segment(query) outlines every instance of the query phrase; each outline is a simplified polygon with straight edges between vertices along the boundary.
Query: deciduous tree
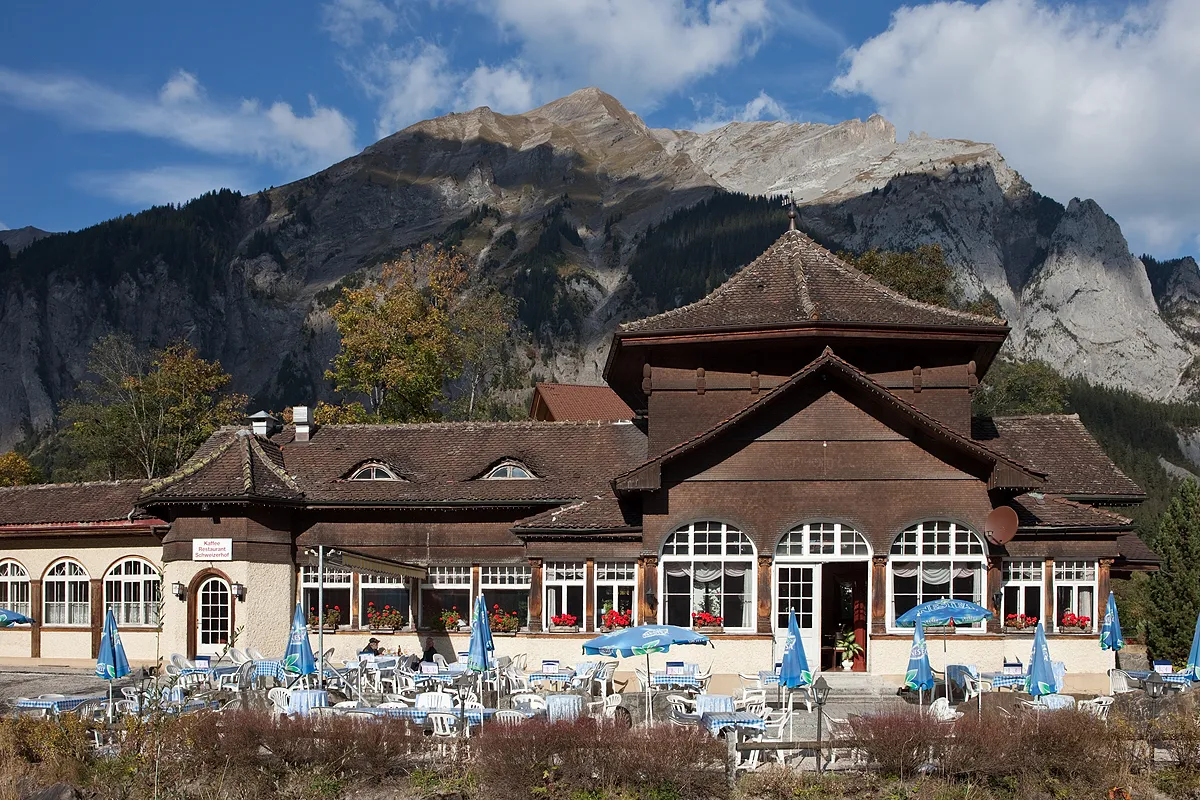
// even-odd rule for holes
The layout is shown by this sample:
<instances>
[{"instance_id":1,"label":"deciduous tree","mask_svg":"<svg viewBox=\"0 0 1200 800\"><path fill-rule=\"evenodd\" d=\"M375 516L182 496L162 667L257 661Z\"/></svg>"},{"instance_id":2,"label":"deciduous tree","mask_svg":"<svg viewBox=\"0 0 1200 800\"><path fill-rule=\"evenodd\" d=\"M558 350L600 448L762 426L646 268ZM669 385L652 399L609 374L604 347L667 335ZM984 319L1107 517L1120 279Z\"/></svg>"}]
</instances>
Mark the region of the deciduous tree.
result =
<instances>
[{"instance_id":1,"label":"deciduous tree","mask_svg":"<svg viewBox=\"0 0 1200 800\"><path fill-rule=\"evenodd\" d=\"M992 416L1005 415L1062 413L1066 410L1070 393L1070 384L1047 363L1040 361L1028 361L1022 362L997 360L992 366L974 399L974 410L979 413Z\"/></svg>"},{"instance_id":2,"label":"deciduous tree","mask_svg":"<svg viewBox=\"0 0 1200 800\"><path fill-rule=\"evenodd\" d=\"M10 451L0 456L0 486L17 486L33 484L42 481L41 472L35 467L22 455L14 451Z\"/></svg>"},{"instance_id":3,"label":"deciduous tree","mask_svg":"<svg viewBox=\"0 0 1200 800\"><path fill-rule=\"evenodd\" d=\"M231 378L217 362L206 361L185 341L154 352L139 349L127 335L115 334L103 339L93 348L88 368L95 378L81 386L80 400L70 404L62 411L74 444L96 470L111 478L136 476L155 477L175 471L218 426L236 421L244 411L247 397L226 391Z\"/></svg>"}]
</instances>

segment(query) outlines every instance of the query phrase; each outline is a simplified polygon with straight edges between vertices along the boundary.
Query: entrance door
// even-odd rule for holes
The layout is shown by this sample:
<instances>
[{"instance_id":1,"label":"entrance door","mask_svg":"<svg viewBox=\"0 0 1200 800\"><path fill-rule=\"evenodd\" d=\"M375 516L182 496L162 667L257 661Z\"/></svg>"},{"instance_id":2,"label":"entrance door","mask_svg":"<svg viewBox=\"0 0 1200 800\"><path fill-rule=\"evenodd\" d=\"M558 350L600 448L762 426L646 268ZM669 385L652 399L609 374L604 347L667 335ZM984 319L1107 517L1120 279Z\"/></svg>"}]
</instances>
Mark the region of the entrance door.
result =
<instances>
[{"instance_id":1,"label":"entrance door","mask_svg":"<svg viewBox=\"0 0 1200 800\"><path fill-rule=\"evenodd\" d=\"M794 608L807 661L811 670L815 672L821 668L820 648L821 598L821 563L791 565L781 564L777 566L777 582L778 592L776 605L775 624L777 630L775 654L776 663L781 659L787 638L789 610Z\"/></svg>"},{"instance_id":2,"label":"entrance door","mask_svg":"<svg viewBox=\"0 0 1200 800\"><path fill-rule=\"evenodd\" d=\"M201 584L197 594L196 635L196 655L218 655L227 647L231 633L231 593L229 584L219 577L210 577Z\"/></svg>"}]
</instances>

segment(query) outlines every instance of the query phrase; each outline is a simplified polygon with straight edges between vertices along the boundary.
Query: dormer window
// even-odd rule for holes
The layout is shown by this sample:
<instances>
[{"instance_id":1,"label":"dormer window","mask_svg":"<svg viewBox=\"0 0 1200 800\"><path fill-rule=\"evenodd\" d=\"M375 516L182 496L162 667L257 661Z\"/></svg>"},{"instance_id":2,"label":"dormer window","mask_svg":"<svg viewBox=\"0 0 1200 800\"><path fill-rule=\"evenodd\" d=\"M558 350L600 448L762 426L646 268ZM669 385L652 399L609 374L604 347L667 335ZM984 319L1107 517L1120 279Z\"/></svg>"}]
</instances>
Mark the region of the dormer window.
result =
<instances>
[{"instance_id":1,"label":"dormer window","mask_svg":"<svg viewBox=\"0 0 1200 800\"><path fill-rule=\"evenodd\" d=\"M482 477L487 480L530 479L534 479L535 477L531 470L518 462L512 461L506 461L491 469L487 474Z\"/></svg>"},{"instance_id":2,"label":"dormer window","mask_svg":"<svg viewBox=\"0 0 1200 800\"><path fill-rule=\"evenodd\" d=\"M351 475L350 480L357 481L395 481L401 479L387 467L381 464L371 463L363 466L358 469Z\"/></svg>"}]
</instances>

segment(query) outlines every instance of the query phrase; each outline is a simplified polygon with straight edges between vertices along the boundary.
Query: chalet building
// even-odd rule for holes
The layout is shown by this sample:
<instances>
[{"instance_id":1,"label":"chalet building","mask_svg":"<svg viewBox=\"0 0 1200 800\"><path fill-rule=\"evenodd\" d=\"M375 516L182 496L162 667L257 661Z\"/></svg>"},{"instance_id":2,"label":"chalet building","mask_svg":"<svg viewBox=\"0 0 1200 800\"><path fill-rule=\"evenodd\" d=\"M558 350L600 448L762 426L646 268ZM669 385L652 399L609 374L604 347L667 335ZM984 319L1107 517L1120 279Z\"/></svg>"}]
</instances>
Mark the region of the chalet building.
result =
<instances>
[{"instance_id":1,"label":"chalet building","mask_svg":"<svg viewBox=\"0 0 1200 800\"><path fill-rule=\"evenodd\" d=\"M912 632L896 627L896 617L920 602L951 595L986 605L998 614L991 623L957 627L950 639L953 660L998 669L1004 656L1028 657L1031 630L1010 630L1001 622L1013 613L1045 621L1054 658L1067 662L1070 681L1104 675L1114 657L1098 647L1097 621L1112 578L1158 565L1126 518L1107 509L1141 503L1144 493L1108 459L1074 415L972 419L970 401L1010 330L1002 320L918 303L880 285L793 229L709 296L689 305L623 326L615 333L605 372L608 388L539 384L527 422L314 426L300 407L291 426L257 414L252 427L221 429L177 473L151 483L0 489L0 604L28 608L39 623L30 630L0 630L0 657L87 658L95 651L103 605L116 605L132 658L152 662L160 653L217 653L234 639L267 652L282 651L296 601L318 612L318 547L338 564L325 570L324 600L340 626L323 641L348 655L365 643L370 610L401 609L402 630L379 638L412 651L430 634L447 653L466 649L467 633L438 631L446 615L467 617L477 594L519 619L520 632L496 638L500 652L572 659L600 628L606 608L631 609L635 622L689 625L700 610L723 618L713 650L689 653L725 675L768 668L781 651L789 608L796 610L809 659L823 669L841 668L837 639L851 633L862 649L852 668L882 675L903 674ZM1000 507L1011 508L1016 534L995 529ZM1068 613L1092 620L1085 627L1063 623Z\"/></svg>"}]
</instances>

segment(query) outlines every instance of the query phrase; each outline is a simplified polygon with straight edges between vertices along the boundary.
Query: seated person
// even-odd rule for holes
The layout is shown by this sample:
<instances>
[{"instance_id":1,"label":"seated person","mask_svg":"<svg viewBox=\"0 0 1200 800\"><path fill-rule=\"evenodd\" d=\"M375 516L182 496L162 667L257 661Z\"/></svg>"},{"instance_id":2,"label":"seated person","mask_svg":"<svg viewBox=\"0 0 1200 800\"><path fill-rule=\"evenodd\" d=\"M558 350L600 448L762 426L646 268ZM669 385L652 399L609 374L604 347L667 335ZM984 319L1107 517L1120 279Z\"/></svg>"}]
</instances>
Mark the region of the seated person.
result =
<instances>
[{"instance_id":1,"label":"seated person","mask_svg":"<svg viewBox=\"0 0 1200 800\"><path fill-rule=\"evenodd\" d=\"M380 647L380 640L376 638L372 637L364 648L360 652L360 654L369 654L373 656L383 655L384 649Z\"/></svg>"},{"instance_id":2,"label":"seated person","mask_svg":"<svg viewBox=\"0 0 1200 800\"><path fill-rule=\"evenodd\" d=\"M430 637L426 639L425 646L422 658L422 661L431 663L434 662L434 656L437 652L432 638Z\"/></svg>"}]
</instances>

